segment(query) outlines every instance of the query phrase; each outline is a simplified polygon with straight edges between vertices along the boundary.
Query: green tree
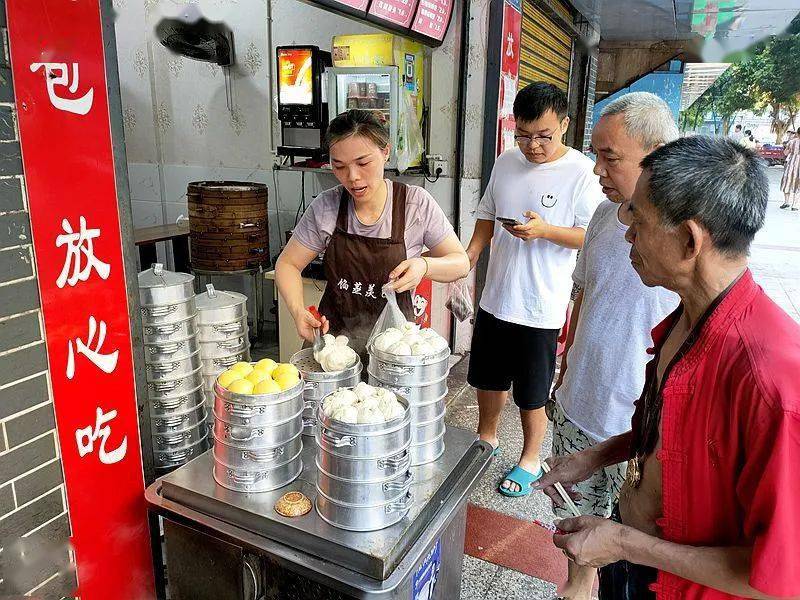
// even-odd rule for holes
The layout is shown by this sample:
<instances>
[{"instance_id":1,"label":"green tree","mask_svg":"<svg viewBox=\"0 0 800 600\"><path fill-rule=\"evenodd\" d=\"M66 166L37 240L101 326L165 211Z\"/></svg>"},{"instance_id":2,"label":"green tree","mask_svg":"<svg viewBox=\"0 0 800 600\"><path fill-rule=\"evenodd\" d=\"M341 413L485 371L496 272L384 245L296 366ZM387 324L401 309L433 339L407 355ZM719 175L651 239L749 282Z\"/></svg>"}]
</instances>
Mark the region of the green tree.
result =
<instances>
[{"instance_id":1,"label":"green tree","mask_svg":"<svg viewBox=\"0 0 800 600\"><path fill-rule=\"evenodd\" d=\"M776 135L777 144L782 143L785 134L794 121L800 106L800 69L796 68L800 57L800 34L792 34L770 39L763 47L755 50L754 55L745 65L746 70L753 76L751 94L755 102L756 110L769 113L772 120L772 130Z\"/></svg>"},{"instance_id":2,"label":"green tree","mask_svg":"<svg viewBox=\"0 0 800 600\"><path fill-rule=\"evenodd\" d=\"M708 114L713 114L721 120L722 130L716 132L728 135L732 121L738 111L755 109L756 101L752 98L748 76L740 65L731 65L692 105L683 111L681 125L684 130L693 129L704 120Z\"/></svg>"},{"instance_id":3,"label":"green tree","mask_svg":"<svg viewBox=\"0 0 800 600\"><path fill-rule=\"evenodd\" d=\"M800 15L797 15L782 35L771 37L754 45L745 52L736 55L737 62L724 72L718 79L685 113L684 128L699 120L699 113L707 114L713 111L722 119L723 133L727 134L732 119L738 111L751 110L761 114L769 113L772 123L772 130L776 135L777 144L781 144L789 127L793 126L800 107L800 70L796 67L800 58Z\"/></svg>"}]
</instances>

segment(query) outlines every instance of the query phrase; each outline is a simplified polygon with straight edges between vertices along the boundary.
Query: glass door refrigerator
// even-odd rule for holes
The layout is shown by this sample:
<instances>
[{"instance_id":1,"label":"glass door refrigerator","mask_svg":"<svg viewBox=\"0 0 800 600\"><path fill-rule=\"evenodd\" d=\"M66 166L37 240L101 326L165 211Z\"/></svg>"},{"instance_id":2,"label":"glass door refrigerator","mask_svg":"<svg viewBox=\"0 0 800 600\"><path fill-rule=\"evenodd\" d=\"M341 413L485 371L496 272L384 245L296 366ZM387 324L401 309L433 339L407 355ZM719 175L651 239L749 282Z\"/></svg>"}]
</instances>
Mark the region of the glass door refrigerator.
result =
<instances>
[{"instance_id":1,"label":"glass door refrigerator","mask_svg":"<svg viewBox=\"0 0 800 600\"><path fill-rule=\"evenodd\" d=\"M403 147L400 132L400 104L399 69L395 66L375 67L333 67L326 70L328 81L328 99L329 119L332 120L340 114L356 108L373 112L385 125L389 131L390 136L391 152L387 169L398 169L397 150Z\"/></svg>"}]
</instances>

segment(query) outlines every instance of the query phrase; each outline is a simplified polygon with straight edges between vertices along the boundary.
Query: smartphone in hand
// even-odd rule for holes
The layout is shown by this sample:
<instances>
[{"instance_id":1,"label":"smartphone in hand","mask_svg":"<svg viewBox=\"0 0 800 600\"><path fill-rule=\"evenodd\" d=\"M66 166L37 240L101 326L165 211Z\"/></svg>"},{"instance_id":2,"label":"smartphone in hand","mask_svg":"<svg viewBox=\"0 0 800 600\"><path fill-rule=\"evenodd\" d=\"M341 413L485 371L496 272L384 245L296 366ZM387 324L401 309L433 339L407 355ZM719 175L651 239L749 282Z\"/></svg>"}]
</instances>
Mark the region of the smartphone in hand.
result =
<instances>
[{"instance_id":1,"label":"smartphone in hand","mask_svg":"<svg viewBox=\"0 0 800 600\"><path fill-rule=\"evenodd\" d=\"M496 220L503 225L511 227L518 226L522 225L522 223L516 219L501 217L496 217Z\"/></svg>"}]
</instances>

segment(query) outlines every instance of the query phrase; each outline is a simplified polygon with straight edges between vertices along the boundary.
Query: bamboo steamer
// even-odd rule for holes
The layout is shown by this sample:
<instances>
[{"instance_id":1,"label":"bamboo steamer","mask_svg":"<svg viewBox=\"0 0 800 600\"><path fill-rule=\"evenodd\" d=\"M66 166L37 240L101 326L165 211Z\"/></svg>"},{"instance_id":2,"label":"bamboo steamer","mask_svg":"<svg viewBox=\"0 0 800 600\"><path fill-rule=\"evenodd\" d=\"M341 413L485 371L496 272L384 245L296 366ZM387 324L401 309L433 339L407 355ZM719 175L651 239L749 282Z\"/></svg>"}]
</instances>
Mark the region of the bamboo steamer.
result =
<instances>
[{"instance_id":1,"label":"bamboo steamer","mask_svg":"<svg viewBox=\"0 0 800 600\"><path fill-rule=\"evenodd\" d=\"M256 268L269 263L268 212L268 194L266 185L257 183L226 181L200 181L189 184L187 189L190 223L190 242L192 268L210 271L238 271Z\"/></svg>"}]
</instances>

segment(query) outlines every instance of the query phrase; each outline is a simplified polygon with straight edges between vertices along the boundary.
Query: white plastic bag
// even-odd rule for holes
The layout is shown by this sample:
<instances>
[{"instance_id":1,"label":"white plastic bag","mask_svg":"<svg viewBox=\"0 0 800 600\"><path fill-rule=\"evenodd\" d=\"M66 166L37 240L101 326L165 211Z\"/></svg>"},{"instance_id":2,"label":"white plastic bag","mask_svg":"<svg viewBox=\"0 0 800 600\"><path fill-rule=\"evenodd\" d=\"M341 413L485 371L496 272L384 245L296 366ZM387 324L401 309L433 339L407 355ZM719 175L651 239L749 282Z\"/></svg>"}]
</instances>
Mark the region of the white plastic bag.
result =
<instances>
[{"instance_id":1,"label":"white plastic bag","mask_svg":"<svg viewBox=\"0 0 800 600\"><path fill-rule=\"evenodd\" d=\"M378 336L388 329L393 328L400 329L406 322L406 318L398 304L394 289L389 288L387 283L382 289L382 295L387 301L386 305L377 320L369 337L369 344Z\"/></svg>"},{"instance_id":2,"label":"white plastic bag","mask_svg":"<svg viewBox=\"0 0 800 600\"><path fill-rule=\"evenodd\" d=\"M398 172L402 173L417 163L424 151L424 141L416 110L411 102L410 95L406 93L401 93L401 106L399 111L398 140L396 151Z\"/></svg>"},{"instance_id":3,"label":"white plastic bag","mask_svg":"<svg viewBox=\"0 0 800 600\"><path fill-rule=\"evenodd\" d=\"M474 315L474 308L468 284L467 278L464 278L450 284L448 298L445 304L446 308L462 323Z\"/></svg>"}]
</instances>

